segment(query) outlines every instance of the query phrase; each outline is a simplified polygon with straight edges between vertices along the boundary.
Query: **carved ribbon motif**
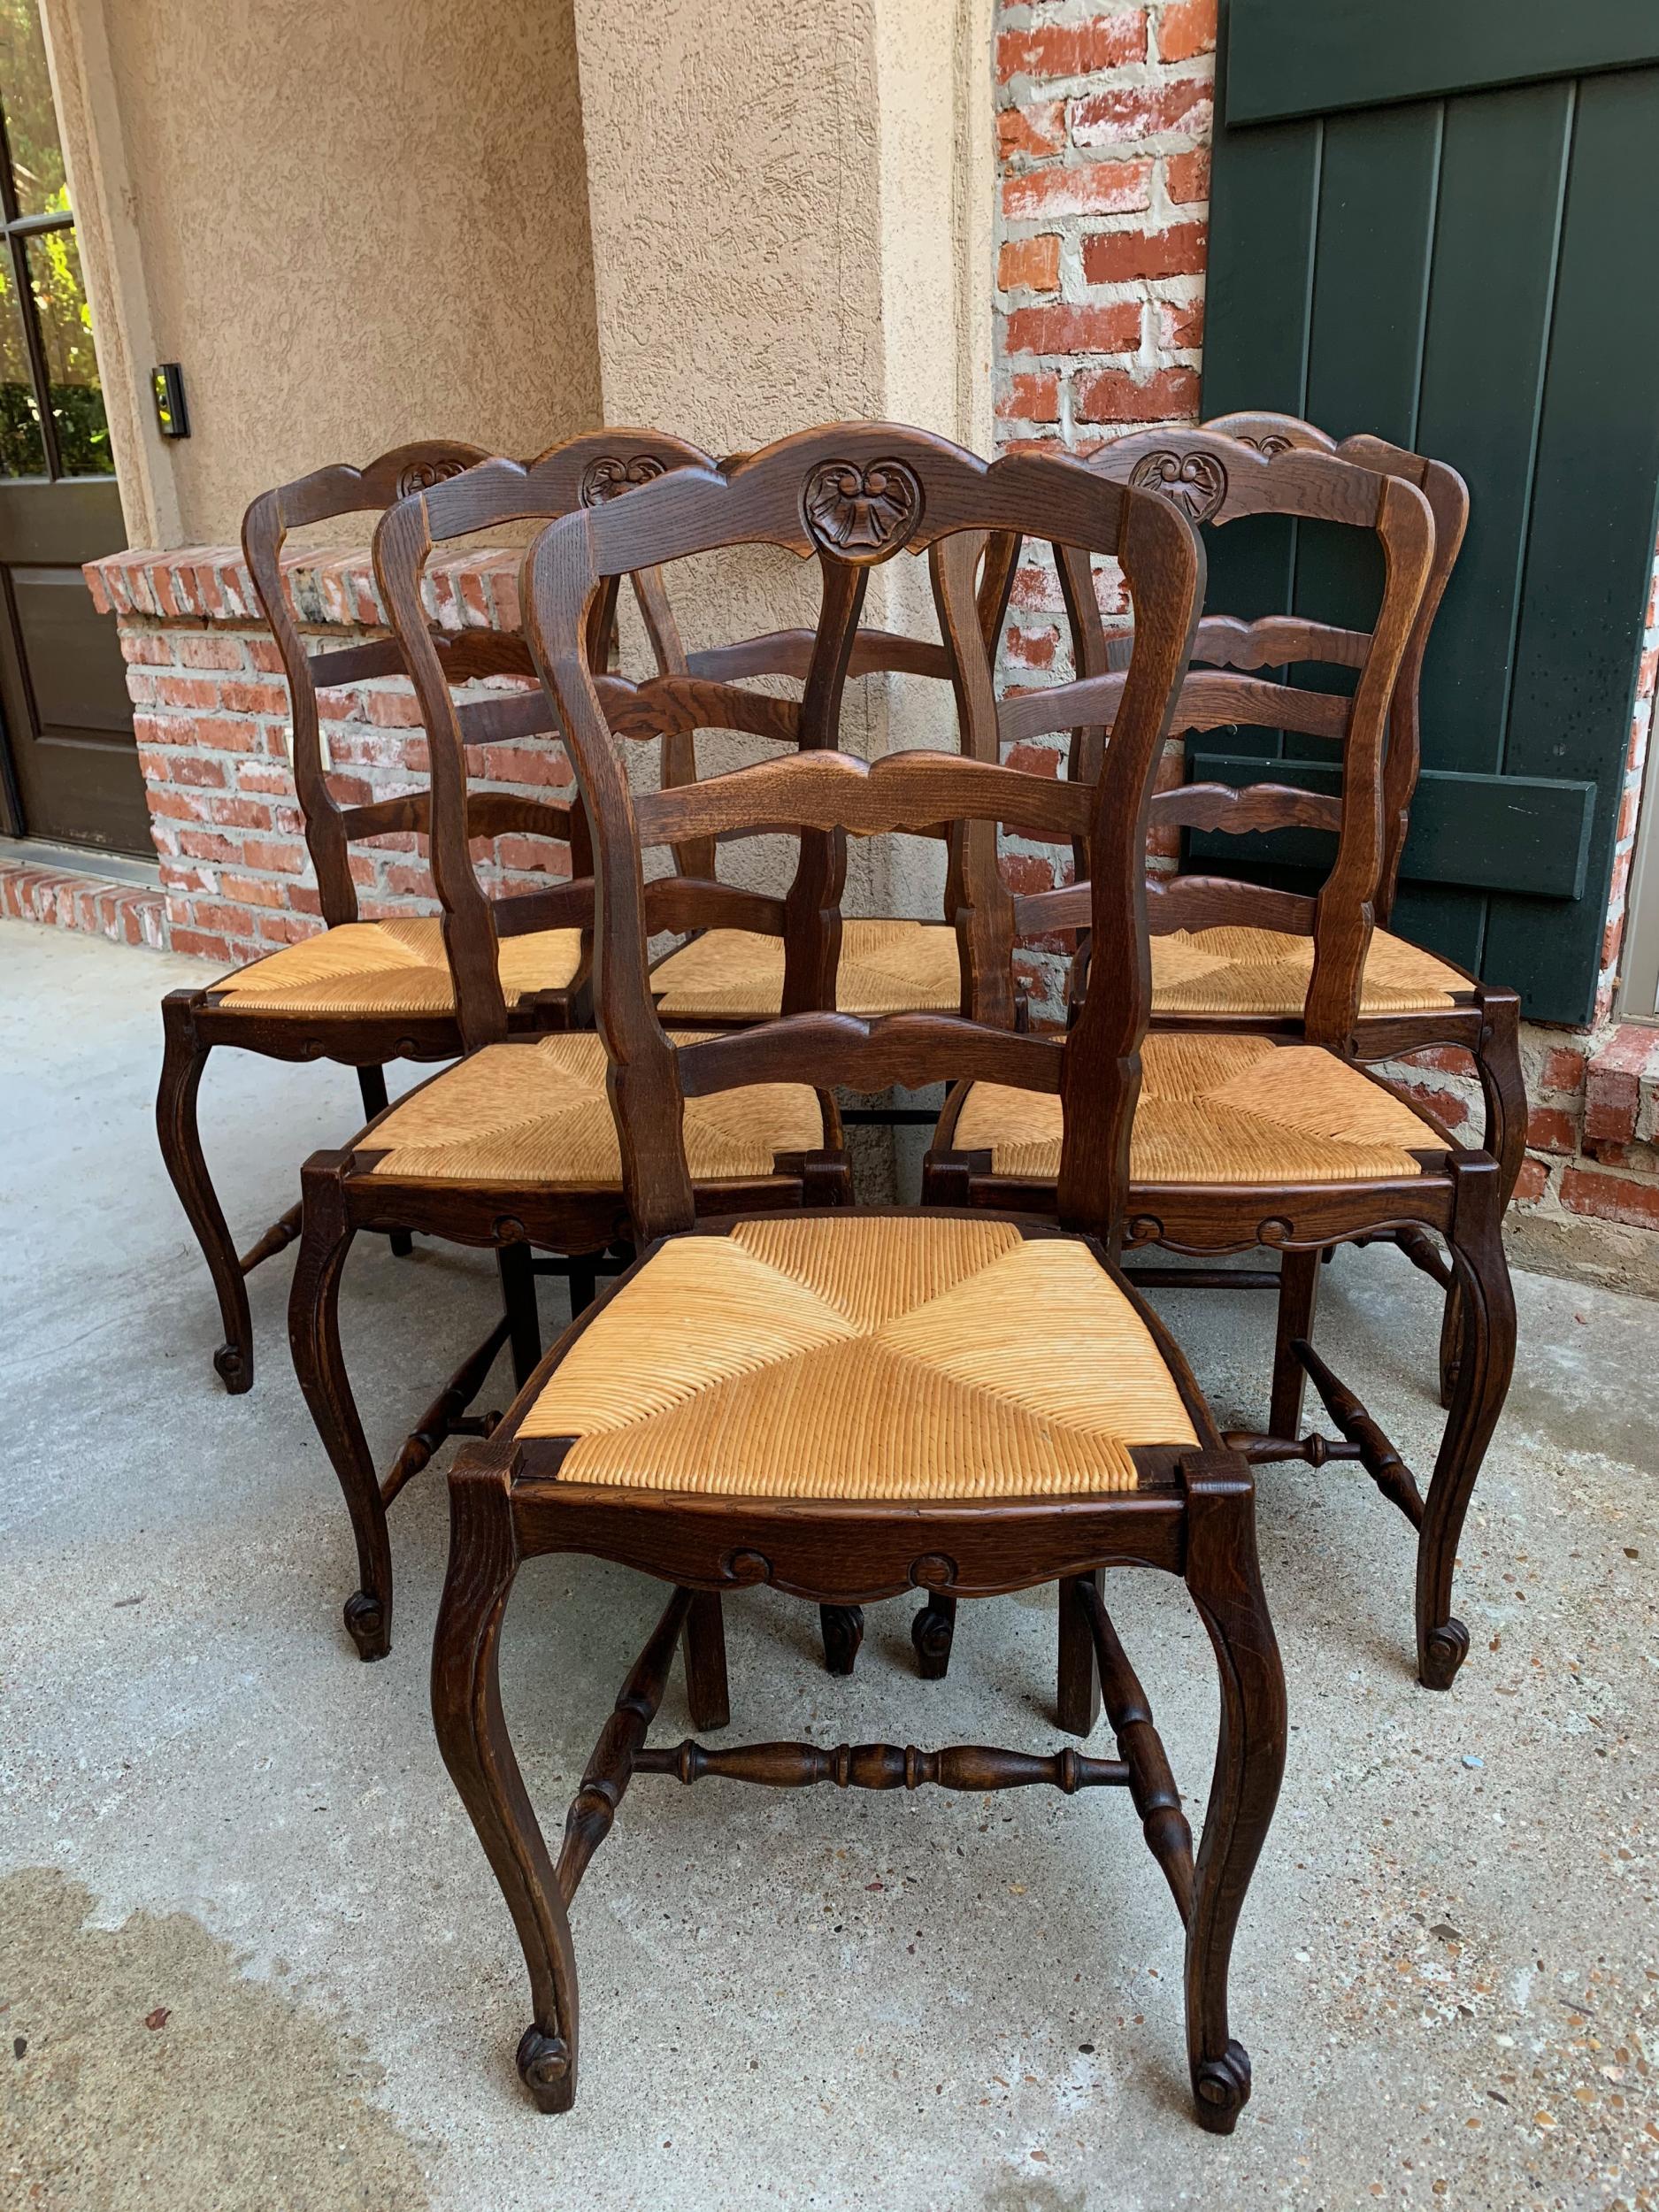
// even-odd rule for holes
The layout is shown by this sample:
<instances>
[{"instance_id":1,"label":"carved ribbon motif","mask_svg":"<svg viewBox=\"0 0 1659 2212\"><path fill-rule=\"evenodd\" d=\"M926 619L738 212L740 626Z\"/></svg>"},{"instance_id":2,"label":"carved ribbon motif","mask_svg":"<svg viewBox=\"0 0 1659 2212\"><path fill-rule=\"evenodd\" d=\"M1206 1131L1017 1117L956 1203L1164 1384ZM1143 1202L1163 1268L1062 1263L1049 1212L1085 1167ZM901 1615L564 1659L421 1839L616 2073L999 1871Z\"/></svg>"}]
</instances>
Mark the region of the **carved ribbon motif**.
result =
<instances>
[{"instance_id":1,"label":"carved ribbon motif","mask_svg":"<svg viewBox=\"0 0 1659 2212\"><path fill-rule=\"evenodd\" d=\"M413 493L431 488L440 482L464 473L470 464L459 457L446 460L411 463L402 471L397 480L396 491L400 498Z\"/></svg>"},{"instance_id":2,"label":"carved ribbon motif","mask_svg":"<svg viewBox=\"0 0 1659 2212\"><path fill-rule=\"evenodd\" d=\"M618 457L604 457L591 462L582 474L580 488L580 503L586 507L595 506L665 474L664 465L650 455L640 455L626 461Z\"/></svg>"},{"instance_id":3,"label":"carved ribbon motif","mask_svg":"<svg viewBox=\"0 0 1659 2212\"><path fill-rule=\"evenodd\" d=\"M1226 498L1228 481L1225 467L1216 457L1201 451L1182 455L1168 449L1148 453L1135 466L1129 480L1133 488L1157 491L1196 525L1205 522L1218 511Z\"/></svg>"},{"instance_id":4,"label":"carved ribbon motif","mask_svg":"<svg viewBox=\"0 0 1659 2212\"><path fill-rule=\"evenodd\" d=\"M882 459L863 466L845 460L822 463L810 475L803 491L803 513L809 534L824 549L851 563L872 563L896 552L913 533L922 515L923 495L919 481L908 465L895 459Z\"/></svg>"}]
</instances>

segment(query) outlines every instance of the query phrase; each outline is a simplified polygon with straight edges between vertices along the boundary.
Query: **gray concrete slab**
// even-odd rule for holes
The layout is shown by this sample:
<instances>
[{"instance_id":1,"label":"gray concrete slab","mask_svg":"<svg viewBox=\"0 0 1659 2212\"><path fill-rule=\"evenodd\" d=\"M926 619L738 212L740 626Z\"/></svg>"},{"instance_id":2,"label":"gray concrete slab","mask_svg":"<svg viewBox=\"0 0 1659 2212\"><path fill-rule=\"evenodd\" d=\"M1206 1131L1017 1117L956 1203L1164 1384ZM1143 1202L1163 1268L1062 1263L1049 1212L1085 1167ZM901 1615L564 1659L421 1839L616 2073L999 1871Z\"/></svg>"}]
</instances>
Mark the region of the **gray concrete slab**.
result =
<instances>
[{"instance_id":1,"label":"gray concrete slab","mask_svg":"<svg viewBox=\"0 0 1659 2212\"><path fill-rule=\"evenodd\" d=\"M424 1668L447 1539L441 1467L397 1507L398 1647L384 1664L359 1666L338 1622L354 1573L344 1512L287 1366L284 1257L253 1279L261 1370L249 1397L226 1398L208 1364L218 1331L211 1290L157 1161L150 1120L161 992L196 965L11 923L0 926L0 1071L8 1471L0 1502L4 1726L0 1881L0 2017L19 2056L6 2061L0 2205L173 2208L829 2208L1119 2212L1169 2207L1637 2208L1659 2185L1659 1916L1655 1915L1658 1309L1541 1277L1520 1279L1521 1370L1468 1526L1459 1594L1475 1649L1451 1696L1422 1693L1409 1673L1409 1532L1352 1469L1265 1474L1262 1548L1292 1691L1289 1773L1235 1962L1235 2024L1256 2060L1256 2096L1230 2142L1203 2137L1186 2116L1177 1924L1125 1799L770 1796L641 1780L583 1888L573 1919L585 1998L580 2103L557 2121L527 2107L511 2066L527 2006L509 1921L432 1743ZM951 1680L922 1686L910 1668L906 1604L879 1606L853 1682L822 1673L810 1609L757 1593L730 1605L734 1722L741 1734L1051 1744L1052 1601L1042 1594L964 1609ZM504 1696L534 1797L554 1825L657 1597L620 1570L549 1560L523 1575L505 1637ZM488 1257L426 1247L410 1262L360 1249L348 1271L345 1329L373 1441L387 1451L495 1302ZM204 1124L234 1221L251 1234L291 1201L298 1158L356 1125L350 1074L224 1057L204 1084ZM1318 1339L1419 1463L1432 1451L1433 1293L1395 1254L1347 1254L1331 1271ZM1205 1640L1176 1587L1123 1573L1112 1600L1197 1814L1213 1742L1215 1693ZM1270 1301L1188 1294L1165 1302L1224 1419L1261 1416ZM678 1682L661 1724L688 1725Z\"/></svg>"}]
</instances>

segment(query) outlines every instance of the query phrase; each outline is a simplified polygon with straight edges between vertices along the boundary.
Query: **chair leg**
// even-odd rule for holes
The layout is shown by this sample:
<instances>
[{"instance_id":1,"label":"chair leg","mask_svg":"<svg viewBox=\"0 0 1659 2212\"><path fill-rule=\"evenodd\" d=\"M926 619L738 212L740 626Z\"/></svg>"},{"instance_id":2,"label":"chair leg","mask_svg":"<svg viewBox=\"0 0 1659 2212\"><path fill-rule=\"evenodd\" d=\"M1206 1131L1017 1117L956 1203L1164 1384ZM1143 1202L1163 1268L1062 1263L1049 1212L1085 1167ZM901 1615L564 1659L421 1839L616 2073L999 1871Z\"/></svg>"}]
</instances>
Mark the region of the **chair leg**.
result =
<instances>
[{"instance_id":1,"label":"chair leg","mask_svg":"<svg viewBox=\"0 0 1659 2212\"><path fill-rule=\"evenodd\" d=\"M194 991L172 992L163 1000L164 1058L157 1102L157 1135L164 1162L210 1271L219 1303L225 1340L213 1356L213 1364L228 1393L239 1395L251 1388L254 1369L250 1316L242 1265L209 1174L199 1136L196 1102L201 1077L211 1048L199 1040L194 1022Z\"/></svg>"},{"instance_id":2,"label":"chair leg","mask_svg":"<svg viewBox=\"0 0 1659 2212\"><path fill-rule=\"evenodd\" d=\"M357 1548L360 1586L344 1605L344 1622L363 1661L379 1660L389 1652L394 1579L385 1507L345 1368L340 1340L338 1310L341 1275L355 1235L346 1213L339 1172L349 1154L319 1152L302 1170L303 1228L289 1300L289 1339L296 1378L345 1498Z\"/></svg>"},{"instance_id":3,"label":"chair leg","mask_svg":"<svg viewBox=\"0 0 1659 2212\"><path fill-rule=\"evenodd\" d=\"M1284 1767L1287 1725L1284 1677L1261 1579L1256 1552L1253 1485L1241 1462L1217 1457L1187 1462L1188 1522L1187 1585L1212 1640L1220 1678L1220 1724L1217 1756L1195 1871L1193 1913L1187 1929L1186 1974L1188 2057L1198 2121L1210 2132L1231 2133L1251 2090L1248 2052L1229 2033L1227 1985L1231 1950L1248 1886L1271 1824Z\"/></svg>"},{"instance_id":4,"label":"chair leg","mask_svg":"<svg viewBox=\"0 0 1659 2212\"><path fill-rule=\"evenodd\" d=\"M1484 1150L1498 1163L1502 1214L1508 1211L1525 1156L1528 1109L1519 1039L1519 1000L1507 992L1487 1001L1482 1037L1475 1058L1485 1104ZM1442 1325L1440 1352L1440 1402L1449 1411L1454 1401L1460 1356L1461 1290L1455 1281L1448 1293Z\"/></svg>"},{"instance_id":5,"label":"chair leg","mask_svg":"<svg viewBox=\"0 0 1659 2212\"><path fill-rule=\"evenodd\" d=\"M572 1256L568 1263L568 1279L572 1320L575 1321L594 1300L597 1291L597 1260L601 1255L585 1255Z\"/></svg>"},{"instance_id":6,"label":"chair leg","mask_svg":"<svg viewBox=\"0 0 1659 2212\"><path fill-rule=\"evenodd\" d=\"M1417 1620L1419 1680L1429 1689L1448 1690L1468 1651L1468 1630L1450 1611L1456 1548L1474 1485L1506 1397L1513 1370L1516 1345L1516 1314L1511 1283L1502 1237L1502 1171L1487 1160L1469 1160L1455 1164L1455 1213L1448 1240L1456 1274L1460 1311L1457 1371L1452 1402L1427 1497L1417 1550Z\"/></svg>"},{"instance_id":7,"label":"chair leg","mask_svg":"<svg viewBox=\"0 0 1659 2212\"><path fill-rule=\"evenodd\" d=\"M1285 1251L1282 1256L1268 1432L1273 1436L1294 1440L1300 1433L1306 1373L1290 1347L1298 1339L1311 1340L1321 1277L1321 1263L1328 1247L1305 1251Z\"/></svg>"},{"instance_id":8,"label":"chair leg","mask_svg":"<svg viewBox=\"0 0 1659 2212\"><path fill-rule=\"evenodd\" d=\"M912 1617L910 1637L918 1658L919 1676L926 1680L943 1680L948 1673L956 1619L957 1601L954 1593L931 1592L926 1605Z\"/></svg>"},{"instance_id":9,"label":"chair leg","mask_svg":"<svg viewBox=\"0 0 1659 2212\"><path fill-rule=\"evenodd\" d=\"M849 1677L853 1671L864 1632L863 1607L826 1605L819 1606L821 1632L827 1671L836 1676Z\"/></svg>"},{"instance_id":10,"label":"chair leg","mask_svg":"<svg viewBox=\"0 0 1659 2212\"><path fill-rule=\"evenodd\" d=\"M717 1593L699 1593L693 1597L683 1635L687 1697L693 1724L700 1732L721 1729L729 1724L730 1710L722 1601Z\"/></svg>"},{"instance_id":11,"label":"chair leg","mask_svg":"<svg viewBox=\"0 0 1659 2212\"><path fill-rule=\"evenodd\" d=\"M521 2077L541 2110L550 2113L570 2109L575 2096L578 2047L578 1980L565 1902L511 1747L500 1699L498 1658L501 1627L518 1563L506 1480L496 1470L457 1468L450 1476L451 1527L449 1561L434 1633L431 1680L432 1709L440 1750L504 1895L518 1932L530 1978L534 2018L518 2047L517 2062Z\"/></svg>"},{"instance_id":12,"label":"chair leg","mask_svg":"<svg viewBox=\"0 0 1659 2212\"><path fill-rule=\"evenodd\" d=\"M388 1100L384 1067L378 1065L360 1066L357 1071L365 1120L371 1121L387 1110ZM407 1231L397 1230L389 1233L388 1240L394 1256L407 1257L413 1252L412 1235Z\"/></svg>"},{"instance_id":13,"label":"chair leg","mask_svg":"<svg viewBox=\"0 0 1659 2212\"><path fill-rule=\"evenodd\" d=\"M1067 1578L1059 1583L1057 1723L1061 1730L1082 1739L1091 1734L1100 1717L1101 1694L1093 1635L1079 1593L1082 1581L1091 1579L1098 1591L1102 1585L1100 1570L1090 1578Z\"/></svg>"},{"instance_id":14,"label":"chair leg","mask_svg":"<svg viewBox=\"0 0 1659 2212\"><path fill-rule=\"evenodd\" d=\"M515 1391L523 1390L541 1360L542 1348L533 1253L528 1244L518 1242L495 1248L503 1298L503 1310L510 1324Z\"/></svg>"}]
</instances>

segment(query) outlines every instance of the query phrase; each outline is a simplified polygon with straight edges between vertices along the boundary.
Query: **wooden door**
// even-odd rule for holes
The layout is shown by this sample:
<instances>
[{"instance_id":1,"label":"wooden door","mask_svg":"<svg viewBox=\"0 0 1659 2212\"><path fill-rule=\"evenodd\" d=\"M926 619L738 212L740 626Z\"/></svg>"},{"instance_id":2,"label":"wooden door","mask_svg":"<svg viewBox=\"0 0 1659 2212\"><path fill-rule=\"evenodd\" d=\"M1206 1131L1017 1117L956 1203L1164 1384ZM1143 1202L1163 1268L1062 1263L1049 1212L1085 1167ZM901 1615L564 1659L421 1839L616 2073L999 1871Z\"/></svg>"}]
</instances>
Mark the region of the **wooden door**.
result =
<instances>
[{"instance_id":1,"label":"wooden door","mask_svg":"<svg viewBox=\"0 0 1659 2212\"><path fill-rule=\"evenodd\" d=\"M1305 416L1339 435L1365 430L1448 460L1470 480L1471 532L1432 641L1424 687L1424 767L1396 919L1402 931L1522 993L1535 1018L1580 1023L1594 1008L1659 505L1659 289L1647 265L1659 225L1659 9L1647 0L1225 0L1202 400L1205 415L1262 407ZM1286 607L1363 619L1369 580L1347 549L1282 526L1247 542L1239 530L1213 535L1210 604L1243 614ZM1330 776L1310 759L1288 776L1323 787ZM1290 761L1315 749L1281 740Z\"/></svg>"},{"instance_id":2,"label":"wooden door","mask_svg":"<svg viewBox=\"0 0 1659 2212\"><path fill-rule=\"evenodd\" d=\"M35 0L0 0L0 712L4 724L0 825L12 833L150 856L148 814L114 622L94 611L80 564L123 548L127 541Z\"/></svg>"}]
</instances>

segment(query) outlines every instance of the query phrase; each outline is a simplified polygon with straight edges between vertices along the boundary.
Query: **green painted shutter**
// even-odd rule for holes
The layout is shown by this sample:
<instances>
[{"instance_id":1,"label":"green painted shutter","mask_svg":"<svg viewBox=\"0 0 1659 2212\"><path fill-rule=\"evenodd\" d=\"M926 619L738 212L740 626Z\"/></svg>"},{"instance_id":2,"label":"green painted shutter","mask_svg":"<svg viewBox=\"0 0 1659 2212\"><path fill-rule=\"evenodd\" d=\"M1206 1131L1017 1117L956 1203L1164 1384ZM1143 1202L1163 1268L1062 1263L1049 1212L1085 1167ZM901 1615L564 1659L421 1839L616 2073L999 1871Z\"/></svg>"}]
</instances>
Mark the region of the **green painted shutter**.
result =
<instances>
[{"instance_id":1,"label":"green painted shutter","mask_svg":"<svg viewBox=\"0 0 1659 2212\"><path fill-rule=\"evenodd\" d=\"M1265 408L1304 416L1339 435L1364 430L1450 461L1470 481L1471 530L1431 645L1423 692L1425 782L1395 916L1402 931L1524 994L1528 1013L1549 1022L1582 1023L1593 1010L1659 504L1659 296L1652 251L1659 229L1659 8L1650 0L1224 0L1203 387L1204 414ZM1374 552L1310 526L1241 525L1210 534L1210 606L1247 615L1282 608L1361 621L1375 601ZM1204 740L1203 754L1275 753L1317 761L1316 744L1239 733Z\"/></svg>"}]
</instances>

